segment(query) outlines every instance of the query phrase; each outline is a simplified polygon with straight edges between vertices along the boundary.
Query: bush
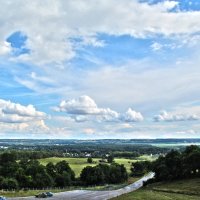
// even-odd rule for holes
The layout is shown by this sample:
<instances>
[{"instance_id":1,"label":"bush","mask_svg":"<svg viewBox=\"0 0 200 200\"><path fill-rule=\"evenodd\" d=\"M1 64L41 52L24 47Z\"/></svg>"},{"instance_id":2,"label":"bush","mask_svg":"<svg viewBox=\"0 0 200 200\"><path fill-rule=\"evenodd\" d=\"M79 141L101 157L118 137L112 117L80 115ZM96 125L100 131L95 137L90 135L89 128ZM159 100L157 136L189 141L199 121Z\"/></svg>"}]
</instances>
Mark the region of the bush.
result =
<instances>
[{"instance_id":1,"label":"bush","mask_svg":"<svg viewBox=\"0 0 200 200\"><path fill-rule=\"evenodd\" d=\"M7 178L3 179L3 180L1 184L2 189L8 189L9 190L14 189L18 189L18 183L16 179L12 178Z\"/></svg>"},{"instance_id":2,"label":"bush","mask_svg":"<svg viewBox=\"0 0 200 200\"><path fill-rule=\"evenodd\" d=\"M92 163L93 161L94 160L90 157L88 157L87 161L88 163Z\"/></svg>"}]
</instances>

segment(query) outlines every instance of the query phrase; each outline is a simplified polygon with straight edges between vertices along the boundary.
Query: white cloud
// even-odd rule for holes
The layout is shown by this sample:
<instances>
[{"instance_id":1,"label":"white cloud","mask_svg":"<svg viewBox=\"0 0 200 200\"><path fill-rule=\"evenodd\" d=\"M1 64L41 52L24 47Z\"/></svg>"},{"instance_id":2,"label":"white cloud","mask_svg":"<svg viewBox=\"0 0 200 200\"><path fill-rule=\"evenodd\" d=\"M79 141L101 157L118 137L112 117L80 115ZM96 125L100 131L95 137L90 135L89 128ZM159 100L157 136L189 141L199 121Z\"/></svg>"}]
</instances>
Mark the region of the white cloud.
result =
<instances>
[{"instance_id":1,"label":"white cloud","mask_svg":"<svg viewBox=\"0 0 200 200\"><path fill-rule=\"evenodd\" d=\"M77 99L75 99L64 101L61 102L58 108L58 110L62 112L66 112L70 114L81 115L106 115L116 117L118 117L118 113L108 108L99 108L93 99L86 95L82 95L84 96L81 96Z\"/></svg>"},{"instance_id":2,"label":"white cloud","mask_svg":"<svg viewBox=\"0 0 200 200\"><path fill-rule=\"evenodd\" d=\"M128 110L125 114L121 114L108 108L99 108L93 99L86 95L82 96L81 95L78 99L74 99L65 101L62 101L59 106L55 109L54 110L56 111L65 112L69 114L74 115L73 118L78 122L88 121L91 116L95 116L96 121L116 121L135 122L142 121L143 117L141 113L135 111L130 108Z\"/></svg>"},{"instance_id":3,"label":"white cloud","mask_svg":"<svg viewBox=\"0 0 200 200\"><path fill-rule=\"evenodd\" d=\"M3 55L9 55L7 54L11 53L12 47L11 49L11 44L5 41L3 42L0 41L0 57L1 55L5 56Z\"/></svg>"},{"instance_id":4,"label":"white cloud","mask_svg":"<svg viewBox=\"0 0 200 200\"><path fill-rule=\"evenodd\" d=\"M59 110L63 112L66 112L70 114L76 114L80 115L89 114L99 114L100 110L98 109L96 104L93 99L92 99L88 96L85 95L78 98L79 99L75 99L64 101L62 101L59 106Z\"/></svg>"},{"instance_id":5,"label":"white cloud","mask_svg":"<svg viewBox=\"0 0 200 200\"><path fill-rule=\"evenodd\" d=\"M159 115L154 116L154 120L157 122L165 121L169 122L182 121L188 121L199 120L200 118L200 117L194 114L188 115L183 114L179 114L167 113L166 111L162 111Z\"/></svg>"},{"instance_id":6,"label":"white cloud","mask_svg":"<svg viewBox=\"0 0 200 200\"><path fill-rule=\"evenodd\" d=\"M107 44L105 44L105 41L101 40L99 40L93 36L91 37L84 37L83 40L82 44L85 45L90 45L96 47L103 47Z\"/></svg>"},{"instance_id":7,"label":"white cloud","mask_svg":"<svg viewBox=\"0 0 200 200\"><path fill-rule=\"evenodd\" d=\"M157 51L162 49L163 45L157 42L154 42L151 46L151 47L153 51Z\"/></svg>"},{"instance_id":8,"label":"white cloud","mask_svg":"<svg viewBox=\"0 0 200 200\"><path fill-rule=\"evenodd\" d=\"M24 106L20 104L11 102L12 101L7 101L0 99L0 122L11 123L18 123L34 121L39 121L45 118L46 118L46 114L42 112L38 111L37 111L33 105Z\"/></svg>"},{"instance_id":9,"label":"white cloud","mask_svg":"<svg viewBox=\"0 0 200 200\"><path fill-rule=\"evenodd\" d=\"M176 8L174 7L178 6L179 2L177 1L172 1L166 0L168 1L164 1L163 4L164 7L170 10L171 9Z\"/></svg>"},{"instance_id":10,"label":"white cloud","mask_svg":"<svg viewBox=\"0 0 200 200\"><path fill-rule=\"evenodd\" d=\"M145 37L154 34L162 34L166 36L177 34L191 34L200 31L200 11L192 12L168 12L178 6L178 1L165 1L155 4L141 3L135 0L100 0L79 0L75 1L67 0L43 0L45 1L36 0L32 2L25 0L17 0L11 3L2 2L0 9L0 22L1 26L0 41L4 41L11 34L19 30L28 37L25 46L31 53L21 55L15 60L42 65L52 63L59 65L65 61L73 58L76 54L77 45L74 44L72 38L83 38L83 42L80 42L80 47L85 44L99 47L104 46L104 42L98 40L96 36L100 33L115 35L128 35L138 37ZM10 47L4 45L3 50L1 48L0 52L10 52ZM9 10L9 14L5 11Z\"/></svg>"},{"instance_id":11,"label":"white cloud","mask_svg":"<svg viewBox=\"0 0 200 200\"><path fill-rule=\"evenodd\" d=\"M122 120L126 122L134 122L143 121L144 118L143 117L141 113L139 112L137 112L133 110L132 110L130 107L124 115L122 115Z\"/></svg>"}]
</instances>

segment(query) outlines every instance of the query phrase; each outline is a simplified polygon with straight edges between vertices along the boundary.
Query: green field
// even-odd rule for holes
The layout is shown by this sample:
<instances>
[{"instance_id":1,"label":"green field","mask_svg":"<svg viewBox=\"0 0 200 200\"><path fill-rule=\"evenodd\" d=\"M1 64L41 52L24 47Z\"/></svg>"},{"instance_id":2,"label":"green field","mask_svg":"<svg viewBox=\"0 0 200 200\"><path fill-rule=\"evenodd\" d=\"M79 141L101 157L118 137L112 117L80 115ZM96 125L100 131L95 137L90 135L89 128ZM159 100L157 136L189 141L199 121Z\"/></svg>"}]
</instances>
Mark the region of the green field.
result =
<instances>
[{"instance_id":1,"label":"green field","mask_svg":"<svg viewBox=\"0 0 200 200\"><path fill-rule=\"evenodd\" d=\"M65 160L69 163L70 167L72 168L76 175L77 178L80 174L83 168L87 166L94 166L98 164L99 164L99 162L100 158L94 158L92 164L87 163L87 158L66 158L50 157L52 158L39 159L40 163L44 165L48 164L47 163L51 162L55 164L60 161ZM119 158L114 159L116 163L123 164L126 168L128 172L129 173L130 173L130 169L132 161L133 162L135 162L139 160L150 160L155 159L150 156L146 155L142 156L137 159L133 159Z\"/></svg>"},{"instance_id":2,"label":"green field","mask_svg":"<svg viewBox=\"0 0 200 200\"><path fill-rule=\"evenodd\" d=\"M72 168L75 173L77 177L79 176L83 168L87 166L94 166L98 164L100 159L98 158L94 158L92 163L91 164L87 163L87 158L65 158L51 157L53 158L49 158L41 159L39 160L41 164L45 165L50 162L54 163L55 164L60 161L65 160L69 163L70 167ZM115 163L116 162L120 164L124 164L124 165L129 173L130 171L131 163L137 161L135 160L128 159L122 158L118 158L120 159L115 159Z\"/></svg>"},{"instance_id":3,"label":"green field","mask_svg":"<svg viewBox=\"0 0 200 200\"><path fill-rule=\"evenodd\" d=\"M113 198L113 200L163 200L200 200L200 178L196 179L192 179L186 180L176 181L169 183L158 183L150 185L147 186L134 192L129 193L116 198Z\"/></svg>"}]
</instances>

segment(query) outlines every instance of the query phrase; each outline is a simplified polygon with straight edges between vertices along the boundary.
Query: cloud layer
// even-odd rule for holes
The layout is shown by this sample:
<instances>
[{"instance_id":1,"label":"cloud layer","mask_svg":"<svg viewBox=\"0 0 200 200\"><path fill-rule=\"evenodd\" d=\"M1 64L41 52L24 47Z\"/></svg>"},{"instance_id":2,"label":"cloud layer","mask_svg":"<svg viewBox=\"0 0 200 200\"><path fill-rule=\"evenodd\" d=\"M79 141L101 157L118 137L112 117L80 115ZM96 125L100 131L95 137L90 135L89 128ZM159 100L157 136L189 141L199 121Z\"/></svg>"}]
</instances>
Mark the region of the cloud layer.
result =
<instances>
[{"instance_id":1,"label":"cloud layer","mask_svg":"<svg viewBox=\"0 0 200 200\"><path fill-rule=\"evenodd\" d=\"M98 39L98 34L106 34L119 36L122 35L129 35L134 37L143 38L151 36L155 34L161 34L165 36L189 34L192 34L200 31L200 23L198 19L200 18L200 12L171 12L172 9L178 10L178 1L165 1L155 4L142 3L135 0L109 0L111 1L103 0L79 0L75 1L65 0L43 0L45 1L36 0L32 2L25 0L17 0L11 3L2 2L0 10L0 22L1 26L0 41L1 46L0 51L0 55L11 54L10 44L6 43L6 39L12 34L19 31L28 37L24 46L30 52L19 55L14 59L23 62L29 62L41 65L51 63L59 65L65 61L74 58L77 50L83 46L88 45L96 47L103 47L105 43ZM6 13L9 9L9 15ZM78 44L73 41L79 41ZM156 50L159 47L155 46Z\"/></svg>"},{"instance_id":2,"label":"cloud layer","mask_svg":"<svg viewBox=\"0 0 200 200\"><path fill-rule=\"evenodd\" d=\"M179 114L173 113L175 114L167 113L166 111L162 111L159 115L154 116L154 121L159 122L165 121L168 122L183 121L188 121L199 120L200 118L199 116L198 118L198 116L194 114L190 115L183 114Z\"/></svg>"},{"instance_id":3,"label":"cloud layer","mask_svg":"<svg viewBox=\"0 0 200 200\"><path fill-rule=\"evenodd\" d=\"M134 122L143 121L143 117L141 113L135 111L130 108L128 110L125 114L121 114L108 108L99 108L93 99L86 95L83 95L76 99L66 100L68 101L62 101L59 106L55 109L56 111L65 112L72 115L77 115L77 116L74 117L77 119L79 119L77 118L84 119L78 115L82 115L86 115L95 116L97 119L105 121L120 121L118 120L129 122Z\"/></svg>"}]
</instances>

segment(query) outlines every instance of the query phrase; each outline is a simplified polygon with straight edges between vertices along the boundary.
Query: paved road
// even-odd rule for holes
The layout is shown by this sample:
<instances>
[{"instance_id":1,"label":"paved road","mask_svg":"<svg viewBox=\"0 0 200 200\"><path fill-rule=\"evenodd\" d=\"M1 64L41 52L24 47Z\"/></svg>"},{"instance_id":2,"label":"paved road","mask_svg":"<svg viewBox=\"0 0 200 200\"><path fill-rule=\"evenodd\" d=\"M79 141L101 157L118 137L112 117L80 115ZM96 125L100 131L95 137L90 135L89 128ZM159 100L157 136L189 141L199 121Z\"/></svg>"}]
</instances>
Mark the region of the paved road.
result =
<instances>
[{"instance_id":1,"label":"paved road","mask_svg":"<svg viewBox=\"0 0 200 200\"><path fill-rule=\"evenodd\" d=\"M153 177L154 175L154 173L149 173L149 174L145 176L136 182L125 187L117 190L104 191L100 191L82 190L77 190L69 191L65 192L55 193L53 197L49 198L51 200L105 200L127 193L134 191L143 186L143 181L145 181ZM8 198L8 200L35 200L37 199L34 197L21 197L17 198ZM40 199L41 198L36 198L38 199Z\"/></svg>"}]
</instances>

